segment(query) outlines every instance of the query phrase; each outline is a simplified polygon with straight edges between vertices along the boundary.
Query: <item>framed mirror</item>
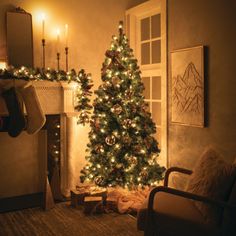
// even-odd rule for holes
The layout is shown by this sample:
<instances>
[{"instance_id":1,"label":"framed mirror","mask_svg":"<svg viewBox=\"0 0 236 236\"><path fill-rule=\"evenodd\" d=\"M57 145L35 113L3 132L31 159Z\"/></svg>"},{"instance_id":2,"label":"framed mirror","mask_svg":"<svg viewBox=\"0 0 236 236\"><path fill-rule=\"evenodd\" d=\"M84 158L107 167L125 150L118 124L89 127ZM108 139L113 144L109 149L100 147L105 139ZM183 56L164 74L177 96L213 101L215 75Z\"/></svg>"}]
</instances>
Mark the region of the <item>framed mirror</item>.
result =
<instances>
[{"instance_id":1,"label":"framed mirror","mask_svg":"<svg viewBox=\"0 0 236 236\"><path fill-rule=\"evenodd\" d=\"M28 67L34 67L33 58L33 44L32 21L32 15L20 8L16 8L15 10L6 12L6 17L7 48L8 60L8 64L17 67L25 66Z\"/></svg>"}]
</instances>

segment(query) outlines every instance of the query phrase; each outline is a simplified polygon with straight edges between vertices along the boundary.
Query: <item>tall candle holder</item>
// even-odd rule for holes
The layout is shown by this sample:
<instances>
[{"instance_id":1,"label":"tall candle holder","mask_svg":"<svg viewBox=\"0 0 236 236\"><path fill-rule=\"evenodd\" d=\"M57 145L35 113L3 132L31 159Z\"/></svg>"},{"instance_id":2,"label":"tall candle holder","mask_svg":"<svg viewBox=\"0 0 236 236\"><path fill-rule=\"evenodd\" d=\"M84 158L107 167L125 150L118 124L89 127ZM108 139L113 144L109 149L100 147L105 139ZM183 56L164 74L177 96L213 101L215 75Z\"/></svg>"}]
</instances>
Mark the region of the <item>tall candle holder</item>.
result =
<instances>
[{"instance_id":1,"label":"tall candle holder","mask_svg":"<svg viewBox=\"0 0 236 236\"><path fill-rule=\"evenodd\" d=\"M60 54L61 53L57 52L57 69L59 72L60 68Z\"/></svg>"},{"instance_id":2,"label":"tall candle holder","mask_svg":"<svg viewBox=\"0 0 236 236\"><path fill-rule=\"evenodd\" d=\"M45 40L43 37L42 42L42 68L45 69L45 47L46 43L45 45Z\"/></svg>"},{"instance_id":3,"label":"tall candle holder","mask_svg":"<svg viewBox=\"0 0 236 236\"><path fill-rule=\"evenodd\" d=\"M66 72L68 72L68 52L69 48L67 47L65 47L66 61Z\"/></svg>"}]
</instances>

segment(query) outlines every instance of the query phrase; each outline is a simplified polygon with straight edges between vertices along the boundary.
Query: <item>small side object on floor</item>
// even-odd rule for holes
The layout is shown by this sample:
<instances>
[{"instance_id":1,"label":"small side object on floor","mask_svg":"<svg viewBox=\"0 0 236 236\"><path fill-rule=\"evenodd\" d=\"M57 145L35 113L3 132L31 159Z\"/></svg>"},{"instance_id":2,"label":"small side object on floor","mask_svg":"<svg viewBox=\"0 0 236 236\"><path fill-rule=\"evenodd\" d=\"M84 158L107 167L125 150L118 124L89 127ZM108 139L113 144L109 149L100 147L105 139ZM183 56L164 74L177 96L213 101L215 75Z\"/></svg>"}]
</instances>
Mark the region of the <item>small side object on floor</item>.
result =
<instances>
[{"instance_id":1,"label":"small side object on floor","mask_svg":"<svg viewBox=\"0 0 236 236\"><path fill-rule=\"evenodd\" d=\"M2 92L2 96L4 99L9 113L9 117L8 134L12 137L16 137L22 132L26 125L26 123L23 111L23 104L21 98L17 94L16 88L12 87L11 88Z\"/></svg>"},{"instance_id":2,"label":"small side object on floor","mask_svg":"<svg viewBox=\"0 0 236 236\"><path fill-rule=\"evenodd\" d=\"M76 208L80 207L78 206L84 204L84 198L88 196L92 196L95 197L97 196L102 197L102 200L104 204L105 204L107 196L107 190L104 188L97 187L91 186L80 186L82 187L76 186L76 190L71 190L71 205Z\"/></svg>"},{"instance_id":3,"label":"small side object on floor","mask_svg":"<svg viewBox=\"0 0 236 236\"><path fill-rule=\"evenodd\" d=\"M24 101L27 113L27 127L26 129L28 134L34 134L40 130L42 128L46 121L46 118L41 107L35 88L31 85L30 86L20 89L20 92Z\"/></svg>"},{"instance_id":4,"label":"small side object on floor","mask_svg":"<svg viewBox=\"0 0 236 236\"><path fill-rule=\"evenodd\" d=\"M101 196L86 196L84 199L84 213L87 214L92 214L92 213L96 214L103 213L104 211L104 207L103 200Z\"/></svg>"}]
</instances>

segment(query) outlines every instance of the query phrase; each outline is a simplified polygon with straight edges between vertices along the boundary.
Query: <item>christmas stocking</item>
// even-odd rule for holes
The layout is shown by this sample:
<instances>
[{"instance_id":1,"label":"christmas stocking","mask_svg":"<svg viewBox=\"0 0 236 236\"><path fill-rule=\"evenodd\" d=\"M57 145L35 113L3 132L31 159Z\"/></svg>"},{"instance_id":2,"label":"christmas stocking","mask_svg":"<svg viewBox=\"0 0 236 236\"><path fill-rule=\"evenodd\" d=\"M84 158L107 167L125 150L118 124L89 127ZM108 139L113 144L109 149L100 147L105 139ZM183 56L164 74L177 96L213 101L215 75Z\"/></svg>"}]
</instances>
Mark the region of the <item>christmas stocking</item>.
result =
<instances>
[{"instance_id":1,"label":"christmas stocking","mask_svg":"<svg viewBox=\"0 0 236 236\"><path fill-rule=\"evenodd\" d=\"M32 85L21 89L20 88L20 92L24 101L27 113L27 133L32 134L33 134L39 131L43 126L45 124L46 118L42 110L35 88Z\"/></svg>"},{"instance_id":2,"label":"christmas stocking","mask_svg":"<svg viewBox=\"0 0 236 236\"><path fill-rule=\"evenodd\" d=\"M16 89L13 87L7 90L2 93L2 97L4 98L9 114L9 118L8 133L11 137L17 137L25 127L26 124L25 119L23 112L23 104L21 98L18 96L17 95Z\"/></svg>"}]
</instances>

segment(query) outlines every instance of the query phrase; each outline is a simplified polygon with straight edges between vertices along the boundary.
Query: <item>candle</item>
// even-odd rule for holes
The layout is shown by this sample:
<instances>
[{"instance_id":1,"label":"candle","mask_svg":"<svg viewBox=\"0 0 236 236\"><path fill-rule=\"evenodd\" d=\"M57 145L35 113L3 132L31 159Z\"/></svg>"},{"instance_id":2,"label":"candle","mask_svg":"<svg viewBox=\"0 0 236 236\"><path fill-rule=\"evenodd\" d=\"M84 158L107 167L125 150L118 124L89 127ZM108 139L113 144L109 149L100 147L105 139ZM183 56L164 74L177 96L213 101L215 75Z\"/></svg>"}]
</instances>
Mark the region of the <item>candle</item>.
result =
<instances>
[{"instance_id":1,"label":"candle","mask_svg":"<svg viewBox=\"0 0 236 236\"><path fill-rule=\"evenodd\" d=\"M57 29L57 52L59 53L60 39L60 29Z\"/></svg>"},{"instance_id":2,"label":"candle","mask_svg":"<svg viewBox=\"0 0 236 236\"><path fill-rule=\"evenodd\" d=\"M43 12L41 17L42 19L42 39L44 39L45 35L45 15Z\"/></svg>"},{"instance_id":3,"label":"candle","mask_svg":"<svg viewBox=\"0 0 236 236\"><path fill-rule=\"evenodd\" d=\"M66 43L65 44L67 48L68 46L68 24L65 24L65 37Z\"/></svg>"}]
</instances>

